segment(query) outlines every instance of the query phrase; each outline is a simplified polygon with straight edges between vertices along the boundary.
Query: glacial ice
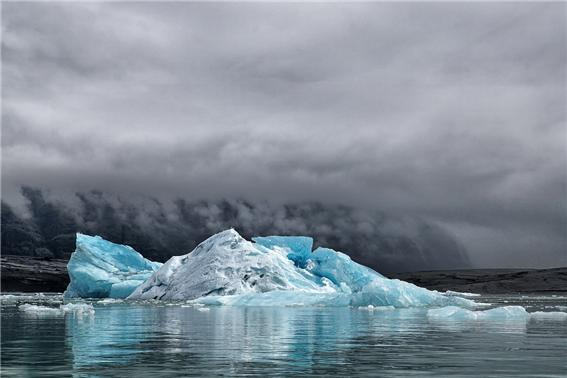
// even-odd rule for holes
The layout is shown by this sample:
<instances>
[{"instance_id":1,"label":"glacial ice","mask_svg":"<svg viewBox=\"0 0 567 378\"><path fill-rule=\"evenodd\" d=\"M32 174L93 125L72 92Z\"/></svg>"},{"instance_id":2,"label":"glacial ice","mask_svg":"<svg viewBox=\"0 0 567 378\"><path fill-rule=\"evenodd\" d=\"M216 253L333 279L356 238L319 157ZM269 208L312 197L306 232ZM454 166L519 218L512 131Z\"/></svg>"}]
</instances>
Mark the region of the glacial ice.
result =
<instances>
[{"instance_id":1,"label":"glacial ice","mask_svg":"<svg viewBox=\"0 0 567 378\"><path fill-rule=\"evenodd\" d=\"M148 279L152 273L160 268L161 263L149 261L129 246L112 243L97 236L90 236L78 233L76 237L76 249L73 253L67 266L70 278L70 282L64 294L66 298L80 297L85 298L125 298L129 295L141 284Z\"/></svg>"},{"instance_id":2,"label":"glacial ice","mask_svg":"<svg viewBox=\"0 0 567 378\"><path fill-rule=\"evenodd\" d=\"M319 248L307 254L312 242L311 238L289 237L276 237L254 238L255 243L245 240L235 230L231 229L212 236L199 245L189 254L173 257L130 295L128 299L150 299L193 300L197 303L213 305L256 306L297 306L306 305L329 306L368 306L418 307L455 305L474 308L474 302L460 297L448 296L401 281L388 279L369 268L354 262L345 254L326 248Z\"/></svg>"},{"instance_id":3,"label":"glacial ice","mask_svg":"<svg viewBox=\"0 0 567 378\"><path fill-rule=\"evenodd\" d=\"M256 243L270 249L277 248L281 248L287 251L287 258L293 261L295 265L301 268L305 268L308 260L310 258L313 245L313 240L311 237L297 236L268 236L266 237L253 237L252 240Z\"/></svg>"}]
</instances>

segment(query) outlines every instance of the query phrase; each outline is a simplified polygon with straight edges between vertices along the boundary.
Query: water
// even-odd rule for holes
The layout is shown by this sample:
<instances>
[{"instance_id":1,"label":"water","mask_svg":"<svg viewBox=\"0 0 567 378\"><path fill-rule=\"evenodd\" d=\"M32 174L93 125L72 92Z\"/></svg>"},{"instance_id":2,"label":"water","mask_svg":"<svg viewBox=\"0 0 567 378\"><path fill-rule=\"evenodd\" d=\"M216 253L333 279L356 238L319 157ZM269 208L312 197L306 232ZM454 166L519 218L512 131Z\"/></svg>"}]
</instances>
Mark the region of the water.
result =
<instances>
[{"instance_id":1,"label":"water","mask_svg":"<svg viewBox=\"0 0 567 378\"><path fill-rule=\"evenodd\" d=\"M567 321L547 321L465 322L433 323L428 320L424 309L373 311L351 308L268 308L194 307L181 303L115 303L93 302L95 315L75 313L35 315L21 311L17 305L28 303L57 307L62 301L61 295L2 296L1 331L2 376L113 376L117 377L243 375L272 376L309 375L324 376L328 375L413 376L565 376L567 372ZM521 304L530 311L567 311L567 298L559 296L483 296L475 300L500 305Z\"/></svg>"}]
</instances>

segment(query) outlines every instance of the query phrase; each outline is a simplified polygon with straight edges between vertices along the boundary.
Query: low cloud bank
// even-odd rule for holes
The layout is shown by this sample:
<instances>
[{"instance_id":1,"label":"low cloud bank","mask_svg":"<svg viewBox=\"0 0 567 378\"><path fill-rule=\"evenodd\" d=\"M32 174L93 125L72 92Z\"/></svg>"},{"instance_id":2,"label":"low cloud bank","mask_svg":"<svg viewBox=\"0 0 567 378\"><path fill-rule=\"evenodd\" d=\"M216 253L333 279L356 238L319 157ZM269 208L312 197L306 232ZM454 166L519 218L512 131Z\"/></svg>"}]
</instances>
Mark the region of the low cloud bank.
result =
<instances>
[{"instance_id":1,"label":"low cloud bank","mask_svg":"<svg viewBox=\"0 0 567 378\"><path fill-rule=\"evenodd\" d=\"M16 211L8 203L2 202L2 253L51 257L67 257L74 249L75 233L97 234L111 241L130 245L150 259L165 261L171 256L186 253L213 233L232 227L247 238L257 235L307 235L315 237L315 246L327 246L347 253L355 260L383 272L470 267L468 255L460 243L449 233L439 226L418 218L396 216L375 211L365 211L349 207L308 202L278 205L265 202L254 203L243 200L194 201L180 199L166 201L148 197L124 197L99 191L79 192L71 199L52 199L40 189L24 187L22 193L27 202L27 213Z\"/></svg>"}]
</instances>

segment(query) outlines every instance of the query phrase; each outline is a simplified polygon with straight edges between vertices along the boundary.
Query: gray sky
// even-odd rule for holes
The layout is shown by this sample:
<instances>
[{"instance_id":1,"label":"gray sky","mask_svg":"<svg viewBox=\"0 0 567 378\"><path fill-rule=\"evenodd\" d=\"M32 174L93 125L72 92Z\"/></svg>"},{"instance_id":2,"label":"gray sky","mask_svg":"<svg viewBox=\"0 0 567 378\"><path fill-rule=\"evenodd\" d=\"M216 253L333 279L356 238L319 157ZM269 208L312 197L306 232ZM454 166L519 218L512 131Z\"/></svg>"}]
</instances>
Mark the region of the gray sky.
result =
<instances>
[{"instance_id":1,"label":"gray sky","mask_svg":"<svg viewBox=\"0 0 567 378\"><path fill-rule=\"evenodd\" d=\"M566 2L549 3L427 3L412 4L360 3L356 4L152 3L2 3L2 198L15 202L20 184L59 189L91 189L194 198L239 197L283 202L313 200L422 216L443 225L460 237L478 266L567 266L566 161Z\"/></svg>"}]
</instances>

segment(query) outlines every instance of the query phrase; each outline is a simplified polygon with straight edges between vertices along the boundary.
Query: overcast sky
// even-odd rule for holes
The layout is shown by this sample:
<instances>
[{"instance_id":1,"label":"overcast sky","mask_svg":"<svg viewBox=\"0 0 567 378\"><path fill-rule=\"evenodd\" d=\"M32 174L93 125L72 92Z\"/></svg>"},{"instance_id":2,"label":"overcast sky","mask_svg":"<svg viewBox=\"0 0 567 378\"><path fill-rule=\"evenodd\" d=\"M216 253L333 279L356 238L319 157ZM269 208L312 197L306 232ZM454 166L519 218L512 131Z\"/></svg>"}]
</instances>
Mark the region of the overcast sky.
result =
<instances>
[{"instance_id":1,"label":"overcast sky","mask_svg":"<svg viewBox=\"0 0 567 378\"><path fill-rule=\"evenodd\" d=\"M284 202L314 200L421 216L447 227L463 241L477 266L567 266L566 161L566 3L433 3L283 4L225 3L176 3L83 4L63 3L2 3L2 199L16 202L19 185L46 187L54 191L100 189L121 193L133 192L165 197L207 198L234 197Z\"/></svg>"}]
</instances>

